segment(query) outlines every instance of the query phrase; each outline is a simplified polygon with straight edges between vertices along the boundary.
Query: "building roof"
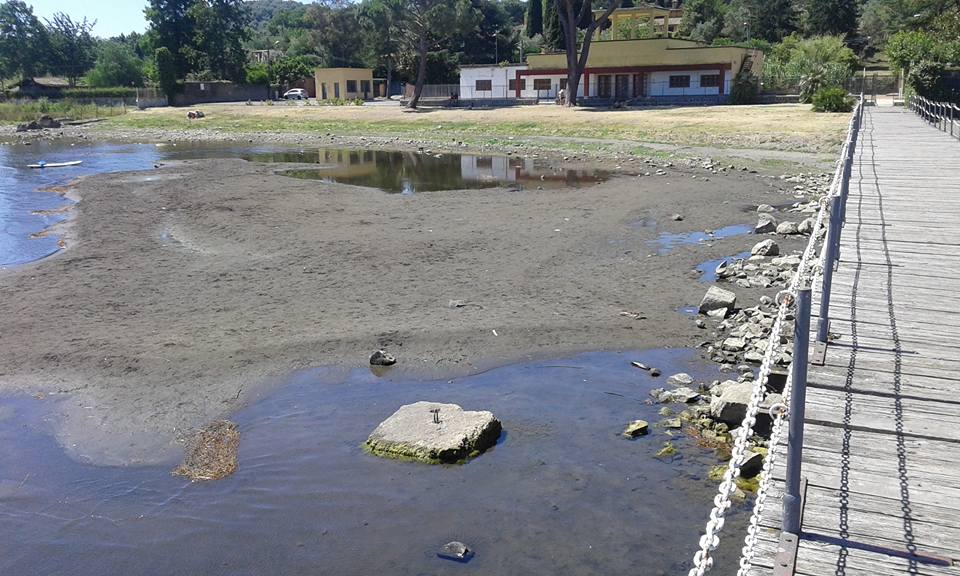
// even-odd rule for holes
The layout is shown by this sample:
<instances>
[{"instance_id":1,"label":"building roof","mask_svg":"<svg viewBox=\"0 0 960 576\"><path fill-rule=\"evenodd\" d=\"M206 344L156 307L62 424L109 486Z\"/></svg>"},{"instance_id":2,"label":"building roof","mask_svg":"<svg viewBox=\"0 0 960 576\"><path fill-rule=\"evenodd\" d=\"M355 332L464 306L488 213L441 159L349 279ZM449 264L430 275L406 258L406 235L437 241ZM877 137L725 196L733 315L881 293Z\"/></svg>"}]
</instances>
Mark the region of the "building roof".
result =
<instances>
[{"instance_id":1,"label":"building roof","mask_svg":"<svg viewBox=\"0 0 960 576\"><path fill-rule=\"evenodd\" d=\"M505 68L526 66L526 63L510 63L506 64L461 64L458 68Z\"/></svg>"}]
</instances>

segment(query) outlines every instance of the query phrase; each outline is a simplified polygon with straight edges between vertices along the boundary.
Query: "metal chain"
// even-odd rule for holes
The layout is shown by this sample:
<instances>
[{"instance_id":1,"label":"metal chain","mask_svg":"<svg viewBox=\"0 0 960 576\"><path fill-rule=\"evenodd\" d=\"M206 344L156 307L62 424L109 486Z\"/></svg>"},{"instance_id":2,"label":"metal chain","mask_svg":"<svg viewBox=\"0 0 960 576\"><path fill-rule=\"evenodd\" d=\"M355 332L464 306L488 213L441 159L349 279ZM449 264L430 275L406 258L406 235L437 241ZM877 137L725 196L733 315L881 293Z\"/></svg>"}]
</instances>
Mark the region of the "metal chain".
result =
<instances>
[{"instance_id":1,"label":"metal chain","mask_svg":"<svg viewBox=\"0 0 960 576\"><path fill-rule=\"evenodd\" d=\"M810 271L815 274L822 269L823 249L816 265L810 267L827 211L826 200L838 194L843 171L843 164L852 141L854 121L862 102L856 108L848 126L847 136L829 189L819 200L821 205L810 236L797 269L787 289L777 294L778 310L744 417L737 431L730 459L719 486L704 532L699 541L700 548L693 556L693 568L688 572L688 576L702 576L713 567L714 560L711 554L720 544L719 534L725 523L725 514L732 504L730 499L736 489L735 479L739 476L746 450L747 442L752 433L761 404L766 394L766 385L773 363L774 353L778 346L786 314L796 300L797 292L802 283L807 286L811 282ZM776 444L782 434L782 424L789 411L787 403L780 403L769 410L776 410L769 448L762 470L761 483L742 552L738 576L744 576L751 565L761 517L772 474ZM788 376L783 394L788 394L793 380Z\"/></svg>"}]
</instances>

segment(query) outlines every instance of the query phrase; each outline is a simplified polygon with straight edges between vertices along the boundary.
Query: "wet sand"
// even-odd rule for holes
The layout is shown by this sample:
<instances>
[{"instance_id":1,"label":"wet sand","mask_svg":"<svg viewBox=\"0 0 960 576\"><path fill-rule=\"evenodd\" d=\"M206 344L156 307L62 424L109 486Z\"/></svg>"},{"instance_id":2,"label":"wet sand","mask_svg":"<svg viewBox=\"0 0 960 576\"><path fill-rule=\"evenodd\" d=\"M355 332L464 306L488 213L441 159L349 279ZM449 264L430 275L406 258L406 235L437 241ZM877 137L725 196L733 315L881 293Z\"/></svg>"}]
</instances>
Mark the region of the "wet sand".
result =
<instances>
[{"instance_id":1,"label":"wet sand","mask_svg":"<svg viewBox=\"0 0 960 576\"><path fill-rule=\"evenodd\" d=\"M515 361L593 350L696 345L703 333L676 309L698 303L706 287L690 271L700 262L748 250L757 238L741 236L657 255L656 235L754 223L752 209L757 203L781 204L792 200L769 178L743 172L721 175L670 168L667 176L618 177L590 188L516 191L493 189L390 195L377 190L278 176L278 167L233 159L178 162L152 171L83 178L70 192L78 201L65 234L67 250L44 260L0 272L0 392L25 392L58 402L62 415L54 433L73 458L99 464L151 463L170 459L182 434L243 406L295 370L313 366L364 366L371 351L382 346L399 357L397 372L435 376L466 374ZM646 319L623 317L620 312L640 312ZM681 223L669 219L674 212L685 215ZM468 306L450 307L450 300L463 300ZM787 250L803 240L780 242ZM747 300L757 294L739 290Z\"/></svg>"}]
</instances>

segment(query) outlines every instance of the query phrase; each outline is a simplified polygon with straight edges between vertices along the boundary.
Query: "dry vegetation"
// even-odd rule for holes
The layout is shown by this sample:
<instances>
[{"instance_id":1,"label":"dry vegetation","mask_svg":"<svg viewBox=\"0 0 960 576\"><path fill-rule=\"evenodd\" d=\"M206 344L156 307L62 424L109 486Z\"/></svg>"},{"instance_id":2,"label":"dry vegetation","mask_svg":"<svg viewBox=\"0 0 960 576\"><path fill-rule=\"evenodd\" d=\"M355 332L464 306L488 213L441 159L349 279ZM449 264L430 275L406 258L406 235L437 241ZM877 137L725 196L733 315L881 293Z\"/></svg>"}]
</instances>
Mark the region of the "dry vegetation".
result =
<instances>
[{"instance_id":1,"label":"dry vegetation","mask_svg":"<svg viewBox=\"0 0 960 576\"><path fill-rule=\"evenodd\" d=\"M848 114L813 113L807 105L788 104L772 105L660 108L632 110L566 109L550 106L530 106L479 110L438 108L408 111L397 106L324 106L283 103L275 106L253 105L201 105L207 117L199 121L188 121L185 109L166 108L135 112L109 121L107 128L144 128L183 131L202 129L239 133L332 133L340 135L395 135L427 137L437 139L447 136L473 140L484 137L563 138L663 143L724 148L748 148L832 152L842 139Z\"/></svg>"}]
</instances>

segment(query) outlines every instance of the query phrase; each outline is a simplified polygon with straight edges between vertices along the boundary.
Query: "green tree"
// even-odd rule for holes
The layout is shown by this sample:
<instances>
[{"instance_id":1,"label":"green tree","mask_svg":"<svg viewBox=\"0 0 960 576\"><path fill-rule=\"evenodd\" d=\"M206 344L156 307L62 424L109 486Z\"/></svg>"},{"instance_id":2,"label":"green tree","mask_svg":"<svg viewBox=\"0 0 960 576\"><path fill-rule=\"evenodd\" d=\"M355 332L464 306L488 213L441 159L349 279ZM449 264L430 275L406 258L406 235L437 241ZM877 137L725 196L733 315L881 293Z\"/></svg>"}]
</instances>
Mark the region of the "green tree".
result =
<instances>
[{"instance_id":1,"label":"green tree","mask_svg":"<svg viewBox=\"0 0 960 576\"><path fill-rule=\"evenodd\" d=\"M939 59L937 42L928 32L916 30L918 31L901 31L890 37L885 46L885 52L894 68L906 72L911 66L924 60L935 60Z\"/></svg>"},{"instance_id":2,"label":"green tree","mask_svg":"<svg viewBox=\"0 0 960 576\"><path fill-rule=\"evenodd\" d=\"M727 7L724 14L724 20L720 35L734 42L745 42L753 38L752 31L750 25L752 18L752 14L748 5L744 0L733 0Z\"/></svg>"},{"instance_id":3,"label":"green tree","mask_svg":"<svg viewBox=\"0 0 960 576\"><path fill-rule=\"evenodd\" d=\"M772 43L778 42L797 30L797 12L792 0L745 0L744 5L750 15L749 28L753 36Z\"/></svg>"},{"instance_id":4,"label":"green tree","mask_svg":"<svg viewBox=\"0 0 960 576\"><path fill-rule=\"evenodd\" d=\"M173 100L177 89L177 80L178 78L175 58L169 49L165 47L159 47L155 53L155 65L158 79L158 83L162 92L166 95L170 104L173 104Z\"/></svg>"},{"instance_id":5,"label":"green tree","mask_svg":"<svg viewBox=\"0 0 960 576\"><path fill-rule=\"evenodd\" d=\"M116 41L105 41L100 45L97 58L94 66L87 77L87 81L91 86L100 87L127 86L141 86L143 82L143 62L138 58L130 45Z\"/></svg>"},{"instance_id":6,"label":"green tree","mask_svg":"<svg viewBox=\"0 0 960 576\"><path fill-rule=\"evenodd\" d=\"M526 36L531 37L543 33L543 0L528 0L527 5L525 32Z\"/></svg>"},{"instance_id":7,"label":"green tree","mask_svg":"<svg viewBox=\"0 0 960 576\"><path fill-rule=\"evenodd\" d=\"M564 47L563 30L558 16L557 5L560 0L544 0L543 20L542 24L543 46L549 50L559 50Z\"/></svg>"},{"instance_id":8,"label":"green tree","mask_svg":"<svg viewBox=\"0 0 960 576\"><path fill-rule=\"evenodd\" d=\"M577 93L580 80L587 63L591 44L597 30L608 24L610 14L619 7L622 0L608 0L608 4L598 18L592 20L592 12L593 4L592 0L556 0L558 7L558 14L563 28L567 63L567 79L568 95L564 104L569 107L575 106L578 98ZM584 29L583 38L578 50L577 41L578 37L577 30L580 26ZM583 27L581 23L590 22Z\"/></svg>"},{"instance_id":9,"label":"green tree","mask_svg":"<svg viewBox=\"0 0 960 576\"><path fill-rule=\"evenodd\" d=\"M96 42L90 33L96 22L89 21L85 18L79 21L75 21L61 11L54 14L52 19L47 20L47 31L49 39L49 47L47 55L48 68L51 73L68 78L70 86L75 86L77 79L88 71L94 64L96 57Z\"/></svg>"},{"instance_id":10,"label":"green tree","mask_svg":"<svg viewBox=\"0 0 960 576\"><path fill-rule=\"evenodd\" d=\"M315 68L308 56L295 56L293 57L284 57L277 60L272 64L272 80L275 84L279 84L286 87L293 82L312 76Z\"/></svg>"},{"instance_id":11,"label":"green tree","mask_svg":"<svg viewBox=\"0 0 960 576\"><path fill-rule=\"evenodd\" d=\"M364 39L364 59L369 67L384 69L388 89L392 83L394 72L401 54L403 43L404 9L403 0L364 0L358 10L358 19Z\"/></svg>"},{"instance_id":12,"label":"green tree","mask_svg":"<svg viewBox=\"0 0 960 576\"><path fill-rule=\"evenodd\" d=\"M30 7L20 0L9 0L0 4L0 78L8 78L18 74L24 78L32 78L44 69L46 55L49 44L49 39L45 29Z\"/></svg>"},{"instance_id":13,"label":"green tree","mask_svg":"<svg viewBox=\"0 0 960 576\"><path fill-rule=\"evenodd\" d=\"M688 0L684 5L683 15L680 26L681 35L697 40L711 42L720 32L724 24L724 17L727 5L721 0Z\"/></svg>"},{"instance_id":14,"label":"green tree","mask_svg":"<svg viewBox=\"0 0 960 576\"><path fill-rule=\"evenodd\" d=\"M860 0L805 0L804 9L806 14L805 25L807 34L812 36L823 35L849 35L855 32L857 28L860 8Z\"/></svg>"},{"instance_id":15,"label":"green tree","mask_svg":"<svg viewBox=\"0 0 960 576\"><path fill-rule=\"evenodd\" d=\"M456 4L443 0L406 0L407 27L406 41L408 48L416 47L413 51L416 55L417 66L415 87L413 96L408 103L408 107L417 108L426 81L428 57L432 47L436 46L439 42L466 27L463 21L470 21L472 16L471 11L472 7L467 0L459 0Z\"/></svg>"},{"instance_id":16,"label":"green tree","mask_svg":"<svg viewBox=\"0 0 960 576\"><path fill-rule=\"evenodd\" d=\"M207 71L212 78L242 82L245 77L246 52L242 43L249 38L248 24L250 20L249 12L243 0L197 0L187 12L193 23L193 36L191 40L189 53L191 57L193 69Z\"/></svg>"},{"instance_id":17,"label":"green tree","mask_svg":"<svg viewBox=\"0 0 960 576\"><path fill-rule=\"evenodd\" d=\"M153 49L166 48L173 60L176 78L184 78L191 70L190 54L194 35L194 23L188 11L196 0L150 0L145 12L145 16L150 26L148 33L150 43Z\"/></svg>"}]
</instances>

